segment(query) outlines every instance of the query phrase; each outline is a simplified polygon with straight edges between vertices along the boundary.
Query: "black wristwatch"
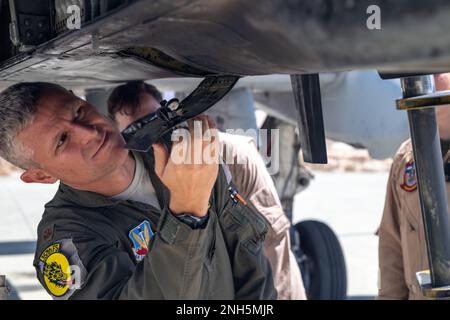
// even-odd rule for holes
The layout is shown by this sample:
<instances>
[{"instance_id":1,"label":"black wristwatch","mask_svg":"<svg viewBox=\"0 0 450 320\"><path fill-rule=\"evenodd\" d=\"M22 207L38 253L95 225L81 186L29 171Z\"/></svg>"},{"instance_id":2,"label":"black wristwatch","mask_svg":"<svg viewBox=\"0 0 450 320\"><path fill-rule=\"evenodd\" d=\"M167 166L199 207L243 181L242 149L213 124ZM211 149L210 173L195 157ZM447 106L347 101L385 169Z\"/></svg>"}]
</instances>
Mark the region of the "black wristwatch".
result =
<instances>
[{"instance_id":1,"label":"black wristwatch","mask_svg":"<svg viewBox=\"0 0 450 320\"><path fill-rule=\"evenodd\" d=\"M209 211L205 216L201 217L196 217L189 214L186 214L176 215L176 218L188 225L193 229L197 229L204 228L208 220L209 216Z\"/></svg>"}]
</instances>

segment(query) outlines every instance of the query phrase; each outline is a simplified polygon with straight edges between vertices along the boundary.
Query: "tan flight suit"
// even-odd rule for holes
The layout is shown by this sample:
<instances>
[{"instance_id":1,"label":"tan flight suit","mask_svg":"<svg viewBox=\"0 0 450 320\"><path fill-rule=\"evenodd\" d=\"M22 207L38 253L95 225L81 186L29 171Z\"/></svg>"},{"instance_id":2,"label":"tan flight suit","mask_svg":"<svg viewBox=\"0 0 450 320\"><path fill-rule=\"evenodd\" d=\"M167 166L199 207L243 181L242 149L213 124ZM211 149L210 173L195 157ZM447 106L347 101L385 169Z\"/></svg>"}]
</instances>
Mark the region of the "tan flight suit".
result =
<instances>
[{"instance_id":1,"label":"tan flight suit","mask_svg":"<svg viewBox=\"0 0 450 320\"><path fill-rule=\"evenodd\" d=\"M413 160L413 153L411 140L407 140L401 146L396 154L392 165L388 182L384 211L380 227L378 232L379 238L379 299L426 299L422 294L416 278L416 272L429 269L424 231L418 192L416 182L415 171L412 166ZM446 183L448 197L450 191L448 182Z\"/></svg>"},{"instance_id":2,"label":"tan flight suit","mask_svg":"<svg viewBox=\"0 0 450 320\"><path fill-rule=\"evenodd\" d=\"M242 196L251 202L255 207L269 222L269 229L263 244L266 255L271 265L274 281L274 285L278 293L278 299L306 299L306 296L300 271L294 255L291 250L289 231L290 221L284 213L273 182L257 149L254 140L248 137L219 132L219 139L224 159L230 169L233 181Z\"/></svg>"}]
</instances>

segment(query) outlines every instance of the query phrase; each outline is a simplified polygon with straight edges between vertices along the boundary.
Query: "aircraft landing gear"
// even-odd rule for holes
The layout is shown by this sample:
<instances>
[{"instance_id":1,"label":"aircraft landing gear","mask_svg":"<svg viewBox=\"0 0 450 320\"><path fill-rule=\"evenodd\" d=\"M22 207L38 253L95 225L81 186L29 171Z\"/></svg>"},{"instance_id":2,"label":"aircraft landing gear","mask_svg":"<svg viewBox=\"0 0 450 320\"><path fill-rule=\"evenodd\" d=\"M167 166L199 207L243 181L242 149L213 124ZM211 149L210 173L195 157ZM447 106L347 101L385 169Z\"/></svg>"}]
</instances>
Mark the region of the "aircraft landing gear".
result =
<instances>
[{"instance_id":1,"label":"aircraft landing gear","mask_svg":"<svg viewBox=\"0 0 450 320\"><path fill-rule=\"evenodd\" d=\"M345 260L339 241L331 229L324 224L316 221L304 221L295 225L291 234L292 246L299 263L308 299L326 299L333 300L346 299L347 283ZM324 131L321 99L319 74L308 74L306 75L291 75L291 80L295 103L298 115L297 119L299 132L299 138L304 160L313 163L327 163L327 156ZM289 208L284 208L287 215L292 219L292 214L287 213Z\"/></svg>"},{"instance_id":2,"label":"aircraft landing gear","mask_svg":"<svg viewBox=\"0 0 450 320\"><path fill-rule=\"evenodd\" d=\"M319 221L308 220L297 223L294 227L298 241L301 246L301 251L296 253L297 260L301 270L304 284L308 299L317 300L346 300L347 281L346 268L343 252L338 239L330 227Z\"/></svg>"},{"instance_id":3,"label":"aircraft landing gear","mask_svg":"<svg viewBox=\"0 0 450 320\"><path fill-rule=\"evenodd\" d=\"M339 300L346 299L347 285L347 276L344 256L338 239L334 233L326 224L316 221L300 221L290 229L291 247L301 271L303 282L308 299L321 300ZM279 149L283 151L283 155L280 159L280 163L278 173L272 176L285 213L290 221L292 222L294 196L308 187L310 181L314 176L305 168L300 166L298 157L300 149L300 145L294 126L283 121L268 116L263 126L264 129L279 129Z\"/></svg>"},{"instance_id":4,"label":"aircraft landing gear","mask_svg":"<svg viewBox=\"0 0 450 320\"><path fill-rule=\"evenodd\" d=\"M0 275L0 300L6 300L9 293L8 287L6 285L6 277L4 275Z\"/></svg>"}]
</instances>

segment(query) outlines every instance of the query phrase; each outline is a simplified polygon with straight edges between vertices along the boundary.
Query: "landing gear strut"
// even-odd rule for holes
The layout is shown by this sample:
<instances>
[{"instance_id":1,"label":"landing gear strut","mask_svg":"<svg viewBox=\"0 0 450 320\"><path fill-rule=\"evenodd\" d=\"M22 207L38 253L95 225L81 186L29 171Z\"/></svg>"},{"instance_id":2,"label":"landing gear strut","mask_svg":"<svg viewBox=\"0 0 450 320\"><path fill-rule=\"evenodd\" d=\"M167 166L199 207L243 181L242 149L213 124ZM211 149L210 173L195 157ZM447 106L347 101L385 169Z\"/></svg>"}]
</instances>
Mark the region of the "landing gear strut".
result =
<instances>
[{"instance_id":1,"label":"landing gear strut","mask_svg":"<svg viewBox=\"0 0 450 320\"><path fill-rule=\"evenodd\" d=\"M413 76L402 78L401 83L403 94L403 99L397 101L397 108L407 110L408 114L414 156L418 188L423 221L425 229L425 236L430 269L417 273L417 278L422 289L424 296L432 298L450 298L450 218L448 210L448 202L444 176L443 162L438 131L436 121L434 106L441 104L448 104L450 100L449 94L432 94L435 90L433 75Z\"/></svg>"},{"instance_id":2,"label":"landing gear strut","mask_svg":"<svg viewBox=\"0 0 450 320\"><path fill-rule=\"evenodd\" d=\"M4 275L0 275L0 300L6 300L9 293L8 287L6 285L6 277Z\"/></svg>"},{"instance_id":3,"label":"landing gear strut","mask_svg":"<svg viewBox=\"0 0 450 320\"><path fill-rule=\"evenodd\" d=\"M305 161L315 163L327 163L327 157L323 121L319 77L316 73L312 75L291 75L291 81L298 117L299 141L295 141L296 135L293 127L287 128L281 128L280 150L289 150L293 153L281 159L279 174L273 177L285 212L292 223L292 208L294 196L302 185L300 167L298 161L298 153L301 147ZM308 299L331 299L335 300L346 299L347 283L345 260L339 241L331 229L323 223L316 221L301 221L291 228L291 241L293 250L302 273L305 289ZM291 163L284 165L283 161L290 159ZM305 180L310 181L312 175Z\"/></svg>"}]
</instances>

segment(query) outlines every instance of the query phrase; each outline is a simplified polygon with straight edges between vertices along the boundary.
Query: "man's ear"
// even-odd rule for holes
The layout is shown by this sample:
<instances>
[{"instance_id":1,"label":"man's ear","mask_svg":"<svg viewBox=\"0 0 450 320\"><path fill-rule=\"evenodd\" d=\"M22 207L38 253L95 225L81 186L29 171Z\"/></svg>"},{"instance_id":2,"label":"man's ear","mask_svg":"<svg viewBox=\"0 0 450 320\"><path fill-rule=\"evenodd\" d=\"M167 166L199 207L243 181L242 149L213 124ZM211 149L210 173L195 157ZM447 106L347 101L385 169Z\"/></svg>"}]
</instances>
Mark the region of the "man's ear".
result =
<instances>
[{"instance_id":1,"label":"man's ear","mask_svg":"<svg viewBox=\"0 0 450 320\"><path fill-rule=\"evenodd\" d=\"M55 178L54 177L49 175L42 170L40 169L29 169L25 171L25 172L21 174L20 178L23 182L28 183L33 183L52 184L59 180Z\"/></svg>"}]
</instances>

